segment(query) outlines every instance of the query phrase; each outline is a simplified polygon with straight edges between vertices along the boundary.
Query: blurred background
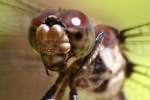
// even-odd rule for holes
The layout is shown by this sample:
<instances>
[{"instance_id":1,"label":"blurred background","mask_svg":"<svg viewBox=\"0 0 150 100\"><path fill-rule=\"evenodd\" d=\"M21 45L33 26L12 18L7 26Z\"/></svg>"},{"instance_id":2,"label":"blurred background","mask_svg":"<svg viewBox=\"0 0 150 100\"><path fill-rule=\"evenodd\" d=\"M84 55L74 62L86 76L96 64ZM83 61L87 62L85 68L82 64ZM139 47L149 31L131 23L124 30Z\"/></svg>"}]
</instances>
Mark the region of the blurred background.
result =
<instances>
[{"instance_id":1,"label":"blurred background","mask_svg":"<svg viewBox=\"0 0 150 100\"><path fill-rule=\"evenodd\" d=\"M40 12L44 10L51 9L56 9L60 8L65 9L77 9L83 12L88 16L96 23L98 22L107 24L115 27L120 30L134 26L144 24L150 22L150 0L0 0L0 100L39 100L47 90L54 81L56 77L56 73L51 73L51 77L47 77L45 73L43 64L40 60L39 56L34 53L28 42L27 33L28 35L28 28L30 24L31 19L35 16ZM149 91L144 92L145 99L136 98L136 94L129 90L134 90L135 88L128 87L128 89L125 89L128 95L133 95L129 96L130 100L150 100ZM150 58L146 58L144 62L146 65L150 65ZM143 92L141 88L138 94ZM136 56L132 58L137 59ZM150 50L150 47L146 47ZM145 79L141 81L146 81ZM143 95L139 96L142 97ZM136 84L131 84L134 85Z\"/></svg>"}]
</instances>

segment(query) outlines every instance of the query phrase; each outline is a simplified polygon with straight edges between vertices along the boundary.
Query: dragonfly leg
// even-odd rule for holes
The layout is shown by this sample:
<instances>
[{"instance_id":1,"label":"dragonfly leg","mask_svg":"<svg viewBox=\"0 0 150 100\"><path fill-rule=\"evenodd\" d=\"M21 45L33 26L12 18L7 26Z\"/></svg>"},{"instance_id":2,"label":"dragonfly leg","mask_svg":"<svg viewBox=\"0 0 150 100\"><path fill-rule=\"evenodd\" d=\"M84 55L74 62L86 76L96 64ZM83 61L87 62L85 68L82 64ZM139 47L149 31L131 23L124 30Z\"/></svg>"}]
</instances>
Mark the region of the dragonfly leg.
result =
<instances>
[{"instance_id":1,"label":"dragonfly leg","mask_svg":"<svg viewBox=\"0 0 150 100\"><path fill-rule=\"evenodd\" d=\"M73 100L79 100L79 95L78 97L77 90L74 88L73 87L70 91L70 98L68 99Z\"/></svg>"},{"instance_id":2,"label":"dragonfly leg","mask_svg":"<svg viewBox=\"0 0 150 100\"><path fill-rule=\"evenodd\" d=\"M50 76L50 74L47 67L45 65L45 71L47 76Z\"/></svg>"},{"instance_id":3,"label":"dragonfly leg","mask_svg":"<svg viewBox=\"0 0 150 100\"><path fill-rule=\"evenodd\" d=\"M68 74L66 73L60 73L60 74L53 86L49 89L43 97L42 100L61 100L63 98L66 88L68 84Z\"/></svg>"},{"instance_id":4,"label":"dragonfly leg","mask_svg":"<svg viewBox=\"0 0 150 100\"><path fill-rule=\"evenodd\" d=\"M56 100L52 98L54 93L55 93L55 92L57 88L55 83L46 93L41 100Z\"/></svg>"},{"instance_id":5,"label":"dragonfly leg","mask_svg":"<svg viewBox=\"0 0 150 100\"><path fill-rule=\"evenodd\" d=\"M69 79L70 79L69 82L70 93L69 96L69 100L79 100L79 97L77 92L76 85L74 83L75 77L77 74L77 72L75 72L75 73L71 75Z\"/></svg>"}]
</instances>

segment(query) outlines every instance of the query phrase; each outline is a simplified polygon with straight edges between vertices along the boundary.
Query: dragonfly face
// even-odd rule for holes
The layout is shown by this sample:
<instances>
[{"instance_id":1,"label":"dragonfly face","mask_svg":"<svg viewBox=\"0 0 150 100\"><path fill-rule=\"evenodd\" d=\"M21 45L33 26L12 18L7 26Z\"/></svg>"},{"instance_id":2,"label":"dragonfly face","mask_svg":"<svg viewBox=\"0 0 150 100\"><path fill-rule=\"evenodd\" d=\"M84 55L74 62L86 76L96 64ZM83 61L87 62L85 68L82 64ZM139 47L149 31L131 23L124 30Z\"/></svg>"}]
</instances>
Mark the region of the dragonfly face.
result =
<instances>
[{"instance_id":1,"label":"dragonfly face","mask_svg":"<svg viewBox=\"0 0 150 100\"><path fill-rule=\"evenodd\" d=\"M47 44L45 43L52 40L56 40L53 42L58 42L58 40L56 39L63 38L65 39L60 42L69 42L67 38L71 38L70 41L72 48L73 52L85 50L85 49L87 50L91 48L93 44L93 40L92 42L91 39L92 37L94 40L95 33L94 35L93 30L89 20L88 17L79 11L73 10L60 10L56 11L49 11L38 16L33 19L32 22L31 29L33 29L34 30L30 30L29 39L32 46L40 53L49 55L48 51L50 52L54 52L61 53L61 51L55 51L56 49L51 51L50 49L45 50L45 53L38 49L45 49L41 47ZM82 43L84 41L88 41L90 45L86 45ZM66 35L68 37L63 37L62 35ZM80 55L82 54L77 54ZM35 27L35 31L34 29ZM69 46L68 48L70 48ZM47 54L46 52L47 50ZM65 52L67 52L66 50Z\"/></svg>"},{"instance_id":2,"label":"dragonfly face","mask_svg":"<svg viewBox=\"0 0 150 100\"><path fill-rule=\"evenodd\" d=\"M92 27L88 18L88 17L79 11L73 10L54 10L52 11L47 11L46 13L42 13L42 14L34 18L32 21L29 34L29 40L32 47L39 53L43 56L43 59L44 61L47 66L51 66L53 64L60 63L64 63L66 58L67 60L68 58L66 57L70 57L70 55L78 56L83 57L87 55L90 51L94 43L95 35L93 31ZM54 68L52 69L56 69L58 68Z\"/></svg>"}]
</instances>

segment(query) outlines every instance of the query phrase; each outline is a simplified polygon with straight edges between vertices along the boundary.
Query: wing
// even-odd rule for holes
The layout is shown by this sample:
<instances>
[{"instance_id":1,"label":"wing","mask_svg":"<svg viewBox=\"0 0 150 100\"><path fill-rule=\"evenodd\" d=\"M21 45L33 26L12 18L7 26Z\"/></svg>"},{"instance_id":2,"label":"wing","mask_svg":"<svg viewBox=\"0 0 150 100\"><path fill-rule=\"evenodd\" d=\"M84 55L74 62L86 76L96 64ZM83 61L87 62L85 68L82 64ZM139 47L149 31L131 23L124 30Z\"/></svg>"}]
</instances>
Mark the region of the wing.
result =
<instances>
[{"instance_id":1,"label":"wing","mask_svg":"<svg viewBox=\"0 0 150 100\"><path fill-rule=\"evenodd\" d=\"M0 94L0 98L1 100L5 100L10 99L15 100L19 99L24 100L39 100L45 92L49 86L50 85L49 80L47 80L43 66L42 62L40 60L39 56L36 55L33 51L28 42L28 28L30 24L32 17L36 15L39 11L39 10L35 8L20 0L0 0L0 89L1 87Z\"/></svg>"},{"instance_id":2,"label":"wing","mask_svg":"<svg viewBox=\"0 0 150 100\"><path fill-rule=\"evenodd\" d=\"M32 10L20 1L13 1L9 2L6 0L2 0L4 1L0 1L0 8L1 10L0 17L1 15L0 24L1 22L0 27L0 58L1 68L4 67L3 69L7 69L5 68L11 66L10 68L12 69L11 67L15 67L21 65L21 63L26 61L26 65L28 61L30 63L31 63L31 59L39 60L37 59L36 58L34 54L33 56L32 50L31 50L29 45L28 44L27 36L28 32L28 26L29 28L31 18L38 12L33 10ZM19 63L20 61L20 65ZM16 70L15 68L14 70Z\"/></svg>"},{"instance_id":3,"label":"wing","mask_svg":"<svg viewBox=\"0 0 150 100\"><path fill-rule=\"evenodd\" d=\"M126 93L129 100L150 100L150 94L149 96L150 90L150 70L150 33L150 23L146 24L130 28L123 30L122 30L119 38L122 45L122 49L126 57L127 57L127 61L129 61L129 63L127 69L128 75L130 71L131 73L132 74L128 78L125 83L125 87L124 89Z\"/></svg>"}]
</instances>

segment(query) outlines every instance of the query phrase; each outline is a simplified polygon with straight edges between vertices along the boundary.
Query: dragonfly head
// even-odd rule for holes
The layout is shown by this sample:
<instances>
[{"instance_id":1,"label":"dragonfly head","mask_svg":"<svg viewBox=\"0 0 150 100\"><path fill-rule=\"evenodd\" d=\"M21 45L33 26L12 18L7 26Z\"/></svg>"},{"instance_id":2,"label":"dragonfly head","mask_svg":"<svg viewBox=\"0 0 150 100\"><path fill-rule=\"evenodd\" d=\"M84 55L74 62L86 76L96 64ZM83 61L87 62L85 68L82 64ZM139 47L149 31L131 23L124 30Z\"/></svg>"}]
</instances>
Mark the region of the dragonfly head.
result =
<instances>
[{"instance_id":1,"label":"dragonfly head","mask_svg":"<svg viewBox=\"0 0 150 100\"><path fill-rule=\"evenodd\" d=\"M94 45L95 41L95 34L91 22L87 16L81 12L76 10L65 10L59 11L60 10L56 11L51 12L51 11L44 13L39 16L35 17L32 22L32 28L35 28L34 31L30 29L29 38L30 43L34 49L40 53L43 53L49 55L56 52L57 53L61 52L61 50L58 50L54 48L52 50L51 46L56 47L56 45L51 45L53 44L52 42L56 43L65 42L70 43L70 45L69 45L62 50L66 50L66 54L69 50L74 56L83 57L84 57L90 53ZM70 39L68 40L60 41L64 34L65 35ZM71 49L70 47L71 45Z\"/></svg>"}]
</instances>

